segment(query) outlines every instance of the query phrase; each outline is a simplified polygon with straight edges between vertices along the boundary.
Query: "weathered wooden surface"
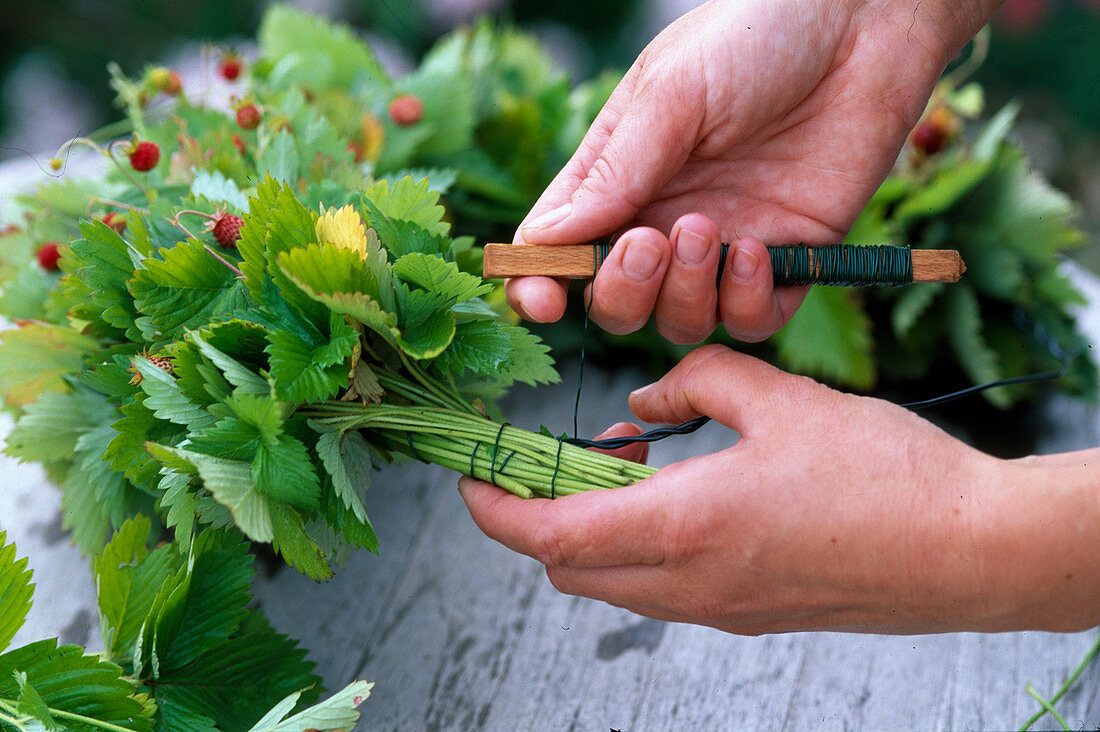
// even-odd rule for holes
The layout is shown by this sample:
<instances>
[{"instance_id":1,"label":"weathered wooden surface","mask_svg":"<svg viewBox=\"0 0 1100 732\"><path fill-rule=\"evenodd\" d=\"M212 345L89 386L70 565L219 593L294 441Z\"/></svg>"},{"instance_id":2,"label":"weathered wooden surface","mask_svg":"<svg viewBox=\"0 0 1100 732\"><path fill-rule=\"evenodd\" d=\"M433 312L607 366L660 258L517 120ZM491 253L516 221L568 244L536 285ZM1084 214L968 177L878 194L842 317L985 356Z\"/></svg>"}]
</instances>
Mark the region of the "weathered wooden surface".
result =
<instances>
[{"instance_id":1,"label":"weathered wooden surface","mask_svg":"<svg viewBox=\"0 0 1100 732\"><path fill-rule=\"evenodd\" d=\"M456 476L440 469L411 464L377 474L368 505L383 542L382 557L357 553L328 585L319 586L287 569L259 575L255 594L277 627L302 639L331 689L357 677L377 681L361 729L576 729L580 730L749 729L1004 729L1019 725L1037 707L1023 689L1029 682L1048 696L1072 670L1095 638L1093 632L1069 635L1028 633L895 637L813 633L739 638L705 628L650 621L600 603L557 594L538 565L486 539L471 522L455 489ZM32 562L37 586L34 610L17 643L57 633L65 640L100 647L92 584L86 567L59 528L56 494L36 466L1 463L0 522ZM570 427L572 372L561 387L518 391L505 407L517 425ZM622 397L641 382L630 374L612 377L589 372L581 431L589 434L625 414ZM1058 707L1073 727L1100 726L1100 668L1094 665ZM1097 413L1076 406L1068 411L1076 426L1059 425L1043 449L1095 445ZM660 445L653 459L661 463L731 443L734 434L712 425L692 438ZM1047 412L1048 420L1068 414L1063 404Z\"/></svg>"}]
</instances>

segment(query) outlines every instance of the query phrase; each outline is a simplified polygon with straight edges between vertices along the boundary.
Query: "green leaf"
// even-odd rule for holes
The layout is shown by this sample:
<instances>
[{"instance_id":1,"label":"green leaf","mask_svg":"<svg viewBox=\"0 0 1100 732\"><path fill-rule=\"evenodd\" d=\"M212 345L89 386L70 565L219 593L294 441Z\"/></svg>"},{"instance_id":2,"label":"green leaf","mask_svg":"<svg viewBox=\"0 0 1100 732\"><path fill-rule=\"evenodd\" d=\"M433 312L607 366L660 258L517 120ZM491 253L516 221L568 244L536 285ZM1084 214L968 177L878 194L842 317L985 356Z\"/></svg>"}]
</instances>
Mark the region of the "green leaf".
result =
<instances>
[{"instance_id":1,"label":"green leaf","mask_svg":"<svg viewBox=\"0 0 1100 732\"><path fill-rule=\"evenodd\" d=\"M152 411L140 402L128 401L118 408L123 416L111 425L116 433L104 452L103 459L109 463L111 470L121 473L135 485L146 486L156 482L159 466L145 449L145 443L151 441L171 443L183 438L184 432L182 427L157 419Z\"/></svg>"},{"instance_id":2,"label":"green leaf","mask_svg":"<svg viewBox=\"0 0 1100 732\"><path fill-rule=\"evenodd\" d=\"M136 314L135 305L127 285L135 270L134 259L137 253L129 248L118 232L100 221L81 223L81 232L84 238L70 243L73 260L73 274L87 289L87 301L73 300L78 315L102 320L111 326L123 330L132 328Z\"/></svg>"},{"instance_id":3,"label":"green leaf","mask_svg":"<svg viewBox=\"0 0 1100 732\"><path fill-rule=\"evenodd\" d=\"M307 292L347 292L364 293L376 298L378 294L378 286L356 251L328 243L307 245L279 254L277 261L280 270L296 283L304 283L308 288Z\"/></svg>"},{"instance_id":4,"label":"green leaf","mask_svg":"<svg viewBox=\"0 0 1100 732\"><path fill-rule=\"evenodd\" d=\"M172 669L158 678L154 691L165 728L186 730L194 717L204 717L221 729L247 729L263 716L266 711L289 693L308 688L303 697L307 704L316 698L318 680L311 672L313 664L304 660L305 651L296 647L296 643L266 628L261 631L245 633L207 650L192 662L179 669Z\"/></svg>"},{"instance_id":5,"label":"green leaf","mask_svg":"<svg viewBox=\"0 0 1100 732\"><path fill-rule=\"evenodd\" d=\"M195 538L191 548L190 579L182 621L176 634L172 637L158 638L158 642L164 642L163 651L158 647L163 662L170 669L180 668L190 663L210 648L220 644L234 635L248 616L247 606L251 599L252 558L246 542L241 541L237 532L205 530Z\"/></svg>"},{"instance_id":6,"label":"green leaf","mask_svg":"<svg viewBox=\"0 0 1100 732\"><path fill-rule=\"evenodd\" d=\"M61 718L61 712L139 732L151 732L152 726L148 709L133 698L134 687L120 676L122 669L93 655L84 655L84 649L74 645L58 646L56 639L46 639L0 654L0 699L14 699L22 695L15 673L21 672L26 683L32 685L36 695L49 710L54 718ZM86 723L72 729L89 730L103 727Z\"/></svg>"},{"instance_id":7,"label":"green leaf","mask_svg":"<svg viewBox=\"0 0 1100 732\"><path fill-rule=\"evenodd\" d=\"M57 722L54 718L45 702L32 685L28 682L26 674L20 671L15 671L14 677L19 688L19 696L17 702L17 709L19 713L34 720L47 730L57 730L62 731L66 728Z\"/></svg>"},{"instance_id":8,"label":"green leaf","mask_svg":"<svg viewBox=\"0 0 1100 732\"><path fill-rule=\"evenodd\" d=\"M276 442L264 442L260 444L252 468L252 476L257 491L269 497L272 501L289 504L315 513L319 506L320 485L306 446L300 441L290 435L281 435Z\"/></svg>"},{"instance_id":9,"label":"green leaf","mask_svg":"<svg viewBox=\"0 0 1100 732\"><path fill-rule=\"evenodd\" d=\"M176 543L184 550L188 550L192 542L194 523L198 510L198 502L190 489L191 477L185 473L164 469L157 489L161 494L158 505L161 511L165 513L165 527L174 529Z\"/></svg>"},{"instance_id":10,"label":"green leaf","mask_svg":"<svg viewBox=\"0 0 1100 732\"><path fill-rule=\"evenodd\" d=\"M361 434L355 431L345 432L321 432L316 447L316 451L332 481L334 489L346 508L350 510L358 520L370 526L364 502L364 496L369 486L370 474L372 468L369 446Z\"/></svg>"},{"instance_id":11,"label":"green leaf","mask_svg":"<svg viewBox=\"0 0 1100 732\"><path fill-rule=\"evenodd\" d=\"M895 211L894 216L898 223L903 229L911 225L914 220L931 218L941 214L957 204L989 174L992 160L971 160L954 166L941 169L929 184L915 192L900 203Z\"/></svg>"},{"instance_id":12,"label":"green leaf","mask_svg":"<svg viewBox=\"0 0 1100 732\"><path fill-rule=\"evenodd\" d=\"M403 286L398 291L401 314L400 318L402 335L398 339L398 343L405 352L416 359L428 359L436 357L451 343L456 331L456 320L447 303L441 302L439 298L423 290L409 290Z\"/></svg>"},{"instance_id":13,"label":"green leaf","mask_svg":"<svg viewBox=\"0 0 1100 732\"><path fill-rule=\"evenodd\" d=\"M212 170L200 169L195 172L190 188L191 195L195 197L202 197L212 202L219 202L227 204L234 210L239 211L248 210L248 199L240 190L234 180L226 177L220 170Z\"/></svg>"},{"instance_id":14,"label":"green leaf","mask_svg":"<svg viewBox=\"0 0 1100 732\"><path fill-rule=\"evenodd\" d=\"M190 239L160 251L163 260L152 258L144 260L144 268L135 272L130 282L134 303L141 314L147 316L151 325L156 329L156 339L165 341L178 339L186 329L199 327L215 316L234 312L248 307L243 285L237 281L235 273L211 256L199 240Z\"/></svg>"},{"instance_id":15,"label":"green leaf","mask_svg":"<svg viewBox=\"0 0 1100 732\"><path fill-rule=\"evenodd\" d=\"M272 511L274 532L273 548L288 564L315 581L327 581L333 576L334 572L321 548L309 537L303 528L303 520L298 512L286 505L277 504Z\"/></svg>"},{"instance_id":16,"label":"green leaf","mask_svg":"<svg viewBox=\"0 0 1100 732\"><path fill-rule=\"evenodd\" d=\"M72 531L73 538L85 554L99 553L113 528L120 527L128 517L138 513L151 514L153 508L150 496L133 488L120 473L114 472L102 457L115 434L109 422L89 430L78 439L72 458L73 466L60 486L62 491L63 527Z\"/></svg>"},{"instance_id":17,"label":"green leaf","mask_svg":"<svg viewBox=\"0 0 1100 732\"><path fill-rule=\"evenodd\" d=\"M947 290L944 300L947 310L947 332L950 343L958 361L974 384L981 384L1003 378L995 351L988 346L982 333L982 321L980 303L972 288L958 283ZM994 406L1007 407L1010 402L1003 389L990 389L982 393Z\"/></svg>"},{"instance_id":18,"label":"green leaf","mask_svg":"<svg viewBox=\"0 0 1100 732\"><path fill-rule=\"evenodd\" d=\"M411 253L398 258L393 265L393 272L404 281L412 283L453 304L461 302L490 293L494 289L492 284L483 282L481 278L461 271L454 262L448 262L438 257L422 253Z\"/></svg>"},{"instance_id":19,"label":"green leaf","mask_svg":"<svg viewBox=\"0 0 1100 732\"><path fill-rule=\"evenodd\" d=\"M269 338L270 342L266 349L270 362L270 374L273 379L277 397L288 402L310 402L324 400L336 395L337 391L347 385L350 358L358 341L358 334L345 326L339 334L334 334L330 340L316 345L288 331L282 330L272 332ZM343 325L342 317L335 322Z\"/></svg>"},{"instance_id":20,"label":"green leaf","mask_svg":"<svg viewBox=\"0 0 1100 732\"><path fill-rule=\"evenodd\" d=\"M270 176L273 180L283 183L296 183L299 176L299 156L294 137L287 131L283 130L275 134L266 147L257 163L257 172L261 175Z\"/></svg>"},{"instance_id":21,"label":"green leaf","mask_svg":"<svg viewBox=\"0 0 1100 732\"><path fill-rule=\"evenodd\" d=\"M299 201L289 186L267 177L258 184L256 196L250 200L250 212L245 215L237 252L244 258L240 265L247 290L257 302L272 303L271 293L281 291L281 295L291 307L301 310L309 321L322 322L327 315L323 309L296 291L294 285L274 264L278 255L316 241L315 216Z\"/></svg>"},{"instance_id":22,"label":"green leaf","mask_svg":"<svg viewBox=\"0 0 1100 732\"><path fill-rule=\"evenodd\" d=\"M328 88L353 89L368 79L376 86L389 85L388 77L368 47L344 25L331 23L314 14L295 9L287 5L272 5L265 14L257 37L263 56L274 66L271 76L281 84L305 86L317 90Z\"/></svg>"},{"instance_id":23,"label":"green leaf","mask_svg":"<svg viewBox=\"0 0 1100 732\"><path fill-rule=\"evenodd\" d=\"M0 529L0 650L6 649L25 620L31 605L34 586L31 582L33 572L27 568L28 562L27 558L17 559L15 544L6 543L6 531Z\"/></svg>"},{"instance_id":24,"label":"green leaf","mask_svg":"<svg viewBox=\"0 0 1100 732\"><path fill-rule=\"evenodd\" d=\"M440 195L439 190L433 190L427 177L416 180L410 175L392 184L386 179L380 179L363 193L388 219L408 221L415 224L435 236L445 235L449 233L450 225L444 221L445 209L438 203Z\"/></svg>"},{"instance_id":25,"label":"green leaf","mask_svg":"<svg viewBox=\"0 0 1100 732\"><path fill-rule=\"evenodd\" d=\"M168 576L179 568L179 558L171 546L163 546L151 552L147 549L152 524L147 517L139 516L124 523L99 555L93 559L100 615L100 624L106 653L111 660L121 663L130 662L132 649L147 614L161 585Z\"/></svg>"},{"instance_id":26,"label":"green leaf","mask_svg":"<svg viewBox=\"0 0 1100 732\"><path fill-rule=\"evenodd\" d=\"M891 315L891 323L895 334L899 340L904 340L920 318L928 309L937 297L945 288L944 283L925 283L907 287L902 294L895 299Z\"/></svg>"},{"instance_id":27,"label":"green leaf","mask_svg":"<svg viewBox=\"0 0 1100 732\"><path fill-rule=\"evenodd\" d=\"M474 320L457 323L455 336L450 346L437 357L433 363L435 367L445 372L460 374L467 370L482 374L493 375L502 375L507 373L512 362L512 339L504 324L490 320Z\"/></svg>"},{"instance_id":28,"label":"green leaf","mask_svg":"<svg viewBox=\"0 0 1100 732\"><path fill-rule=\"evenodd\" d=\"M98 348L96 339L82 335L70 327L30 323L0 334L0 398L9 406L22 406L34 401L46 391L69 391L65 377L75 373L83 367L84 358Z\"/></svg>"},{"instance_id":29,"label":"green leaf","mask_svg":"<svg viewBox=\"0 0 1100 732\"><path fill-rule=\"evenodd\" d=\"M0 310L8 320L47 320L46 308L48 295L54 283L49 274L39 268L25 268L18 271L15 277L4 282L0 296Z\"/></svg>"},{"instance_id":30,"label":"green leaf","mask_svg":"<svg viewBox=\"0 0 1100 732\"><path fill-rule=\"evenodd\" d=\"M24 461L47 462L71 459L80 437L93 428L112 418L115 413L114 407L102 395L83 389L68 393L46 392L36 401L27 405L7 438L6 454Z\"/></svg>"},{"instance_id":31,"label":"green leaf","mask_svg":"<svg viewBox=\"0 0 1100 732\"><path fill-rule=\"evenodd\" d=\"M776 334L775 339L778 355L786 367L796 372L816 376L863 389L871 388L875 379L875 365L871 351L870 321L852 292L843 288L815 287L786 327Z\"/></svg>"},{"instance_id":32,"label":"green leaf","mask_svg":"<svg viewBox=\"0 0 1100 732\"><path fill-rule=\"evenodd\" d=\"M210 344L198 333L193 332L188 335L188 340L198 348L199 352L217 366L228 382L246 394L267 395L270 390L268 382L247 367Z\"/></svg>"},{"instance_id":33,"label":"green leaf","mask_svg":"<svg viewBox=\"0 0 1100 732\"><path fill-rule=\"evenodd\" d=\"M356 708L368 698L374 684L359 680L351 683L325 700L314 705L288 718L287 715L297 706L302 692L295 692L282 700L252 727L248 732L309 732L309 730L350 729L354 728L360 716Z\"/></svg>"},{"instance_id":34,"label":"green leaf","mask_svg":"<svg viewBox=\"0 0 1100 732\"><path fill-rule=\"evenodd\" d=\"M273 536L271 521L271 501L257 490L253 482L252 467L249 463L221 459L182 449L155 445L154 456L169 468L176 467L164 460L162 456L166 454L173 456L193 468L202 480L204 486L218 502L229 509L237 526L253 541L270 542Z\"/></svg>"},{"instance_id":35,"label":"green leaf","mask_svg":"<svg viewBox=\"0 0 1100 732\"><path fill-rule=\"evenodd\" d=\"M1003 107L1000 111L985 123L981 132L971 148L971 152L975 159L984 161L992 159L996 155L1011 129L1020 111L1020 103L1012 102Z\"/></svg>"},{"instance_id":36,"label":"green leaf","mask_svg":"<svg viewBox=\"0 0 1100 732\"><path fill-rule=\"evenodd\" d=\"M193 403L182 393L175 378L146 358L137 355L132 362L136 370L142 377L140 387L146 395L143 404L156 418L184 426L190 431L200 431L213 425L216 420L203 405Z\"/></svg>"},{"instance_id":37,"label":"green leaf","mask_svg":"<svg viewBox=\"0 0 1100 732\"><path fill-rule=\"evenodd\" d=\"M533 385L558 383L561 379L554 367L554 361L549 355L550 348L535 335L520 326L505 325L503 330L509 336L511 365L507 372L507 379Z\"/></svg>"}]
</instances>

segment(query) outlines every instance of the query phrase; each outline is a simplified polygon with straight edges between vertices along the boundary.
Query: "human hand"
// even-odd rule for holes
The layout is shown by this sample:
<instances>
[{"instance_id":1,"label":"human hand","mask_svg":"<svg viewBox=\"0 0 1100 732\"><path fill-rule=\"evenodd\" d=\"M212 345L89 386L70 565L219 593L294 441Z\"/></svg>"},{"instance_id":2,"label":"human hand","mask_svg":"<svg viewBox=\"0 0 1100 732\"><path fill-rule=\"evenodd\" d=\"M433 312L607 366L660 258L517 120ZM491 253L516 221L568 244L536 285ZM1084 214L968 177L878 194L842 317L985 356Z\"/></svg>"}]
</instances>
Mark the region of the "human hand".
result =
<instances>
[{"instance_id":1,"label":"human hand","mask_svg":"<svg viewBox=\"0 0 1100 732\"><path fill-rule=\"evenodd\" d=\"M595 279L590 317L610 333L638 330L654 314L658 330L672 342L697 344L721 323L735 339L759 341L785 325L805 296L806 288L773 288L765 243L838 244L895 161L907 133L919 117L944 66L992 13L996 2L779 0L720 1L707 2L669 26L639 56L591 127L575 155L544 192L516 234L515 244L577 244L625 230ZM540 323L559 319L565 310L565 286L546 277L523 277L507 282L508 301L521 316ZM720 241L732 243L725 269L715 290Z\"/></svg>"},{"instance_id":2,"label":"human hand","mask_svg":"<svg viewBox=\"0 0 1100 732\"><path fill-rule=\"evenodd\" d=\"M909 411L880 400L843 394L719 346L699 348L657 384L631 395L631 407L643 421L678 423L704 413L737 430L742 438L731 448L669 465L637 485L558 498L521 500L491 485L464 477L459 486L475 522L491 537L542 562L553 585L563 592L599 599L653 618L702 624L741 634L817 629L897 633L1020 629L1075 630L1100 623L1100 518L1095 493L1096 469L1081 468L1090 459L1073 455L1003 462L970 448Z\"/></svg>"}]
</instances>

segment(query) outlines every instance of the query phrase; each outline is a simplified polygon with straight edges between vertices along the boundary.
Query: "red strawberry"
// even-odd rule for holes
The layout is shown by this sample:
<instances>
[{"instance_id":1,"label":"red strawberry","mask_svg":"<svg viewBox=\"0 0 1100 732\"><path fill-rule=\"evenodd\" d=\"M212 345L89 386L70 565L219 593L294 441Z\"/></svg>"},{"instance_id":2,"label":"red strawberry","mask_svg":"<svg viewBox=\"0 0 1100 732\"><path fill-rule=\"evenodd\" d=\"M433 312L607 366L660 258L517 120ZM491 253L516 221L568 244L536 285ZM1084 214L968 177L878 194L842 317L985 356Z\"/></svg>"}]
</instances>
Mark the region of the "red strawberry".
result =
<instances>
[{"instance_id":1,"label":"red strawberry","mask_svg":"<svg viewBox=\"0 0 1100 732\"><path fill-rule=\"evenodd\" d=\"M135 171L142 172L146 172L154 168L159 161L160 155L160 150L156 143L149 141L140 141L131 146L129 150L129 160L132 167Z\"/></svg>"},{"instance_id":2,"label":"red strawberry","mask_svg":"<svg viewBox=\"0 0 1100 732\"><path fill-rule=\"evenodd\" d=\"M253 130L260 124L261 118L261 111L253 104L247 103L240 106L236 112L236 122L242 129L249 130Z\"/></svg>"},{"instance_id":3,"label":"red strawberry","mask_svg":"<svg viewBox=\"0 0 1100 732\"><path fill-rule=\"evenodd\" d=\"M59 270L58 263L61 256L56 241L47 241L40 246L36 253L36 258L39 264L44 270L52 272Z\"/></svg>"},{"instance_id":4,"label":"red strawberry","mask_svg":"<svg viewBox=\"0 0 1100 732\"><path fill-rule=\"evenodd\" d=\"M416 95L406 94L397 97L391 101L388 110L390 118L396 125L404 127L417 124L423 117L424 110L423 103Z\"/></svg>"},{"instance_id":5,"label":"red strawberry","mask_svg":"<svg viewBox=\"0 0 1100 732\"><path fill-rule=\"evenodd\" d=\"M957 119L948 109L941 107L937 107L920 122L910 135L910 142L917 151L926 155L934 155L943 149L946 145L958 132L959 124Z\"/></svg>"},{"instance_id":6,"label":"red strawberry","mask_svg":"<svg viewBox=\"0 0 1100 732\"><path fill-rule=\"evenodd\" d=\"M234 145L243 158L247 153L247 148L245 143L242 137L238 134L234 133L232 137L232 141Z\"/></svg>"},{"instance_id":7,"label":"red strawberry","mask_svg":"<svg viewBox=\"0 0 1100 732\"><path fill-rule=\"evenodd\" d=\"M243 66L241 58L235 53L230 52L224 55L219 62L218 69L219 74L227 81L233 81L238 78L242 70Z\"/></svg>"},{"instance_id":8,"label":"red strawberry","mask_svg":"<svg viewBox=\"0 0 1100 732\"><path fill-rule=\"evenodd\" d=\"M217 243L224 248L236 248L237 242L240 238L240 231L243 221L241 217L231 214L223 214L214 221L211 230Z\"/></svg>"}]
</instances>

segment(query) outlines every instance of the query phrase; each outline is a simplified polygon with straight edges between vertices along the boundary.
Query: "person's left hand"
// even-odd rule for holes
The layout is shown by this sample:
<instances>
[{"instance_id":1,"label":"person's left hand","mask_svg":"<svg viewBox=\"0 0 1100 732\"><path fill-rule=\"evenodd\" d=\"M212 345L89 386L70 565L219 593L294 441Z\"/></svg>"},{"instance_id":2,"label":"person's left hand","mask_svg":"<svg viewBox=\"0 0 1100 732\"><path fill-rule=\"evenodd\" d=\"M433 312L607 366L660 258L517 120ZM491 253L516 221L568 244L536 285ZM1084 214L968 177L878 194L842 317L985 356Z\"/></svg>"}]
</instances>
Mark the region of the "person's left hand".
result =
<instances>
[{"instance_id":1,"label":"person's left hand","mask_svg":"<svg viewBox=\"0 0 1100 732\"><path fill-rule=\"evenodd\" d=\"M742 634L813 629L907 633L959 630L1082 629L1098 622L1096 587L1100 587L1095 550L1100 544L1100 523L1093 488L1026 463L1001 461L974 450L910 412L884 401L843 394L719 346L698 349L658 383L631 395L631 408L645 422L678 423L704 413L739 431L742 438L731 448L671 465L633 486L548 499L519 499L491 485L464 477L459 486L474 520L489 536L544 563L551 582L563 592L599 599L653 618L699 623ZM1075 526L1073 543L1065 541L1065 526Z\"/></svg>"}]
</instances>

